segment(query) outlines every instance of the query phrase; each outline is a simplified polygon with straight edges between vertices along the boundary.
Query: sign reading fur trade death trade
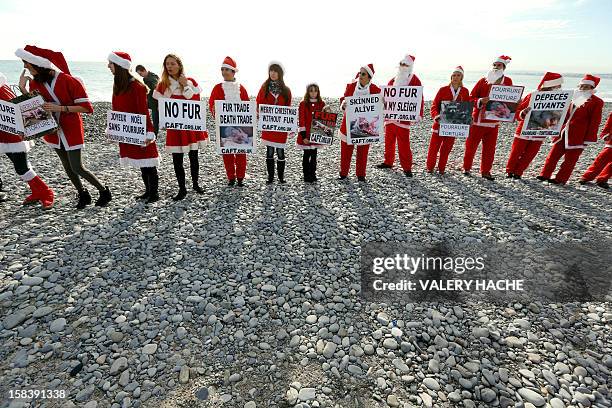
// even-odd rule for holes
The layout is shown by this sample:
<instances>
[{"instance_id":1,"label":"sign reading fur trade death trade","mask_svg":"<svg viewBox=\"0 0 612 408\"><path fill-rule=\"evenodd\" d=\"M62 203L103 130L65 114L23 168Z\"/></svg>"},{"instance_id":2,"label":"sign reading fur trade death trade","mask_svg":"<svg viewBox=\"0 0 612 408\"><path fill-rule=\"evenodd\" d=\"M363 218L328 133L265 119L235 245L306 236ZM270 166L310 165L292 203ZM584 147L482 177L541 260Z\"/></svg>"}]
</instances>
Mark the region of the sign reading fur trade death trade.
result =
<instances>
[{"instance_id":1,"label":"sign reading fur trade death trade","mask_svg":"<svg viewBox=\"0 0 612 408\"><path fill-rule=\"evenodd\" d=\"M159 124L161 129L189 130L190 131L206 131L206 105L203 101L179 99L167 98L160 98L158 103L159 115Z\"/></svg>"},{"instance_id":2,"label":"sign reading fur trade death trade","mask_svg":"<svg viewBox=\"0 0 612 408\"><path fill-rule=\"evenodd\" d=\"M146 126L146 115L114 111L107 111L107 123L106 134L109 140L122 143L145 146L147 133Z\"/></svg>"},{"instance_id":3,"label":"sign reading fur trade death trade","mask_svg":"<svg viewBox=\"0 0 612 408\"><path fill-rule=\"evenodd\" d=\"M256 102L252 101L234 101L216 100L215 105L216 141L217 147L217 152L221 154L251 154L255 152L256 146L255 136L256 124Z\"/></svg>"},{"instance_id":4,"label":"sign reading fur trade death trade","mask_svg":"<svg viewBox=\"0 0 612 408\"><path fill-rule=\"evenodd\" d=\"M441 106L439 122L440 126L438 131L440 136L462 138L467 138L469 135L470 126L472 121L473 102L451 101L442 101Z\"/></svg>"},{"instance_id":5,"label":"sign reading fur trade death trade","mask_svg":"<svg viewBox=\"0 0 612 408\"><path fill-rule=\"evenodd\" d=\"M420 116L423 90L423 86L383 86L384 108L384 119L387 120L416 122L422 119Z\"/></svg>"},{"instance_id":6,"label":"sign reading fur trade death trade","mask_svg":"<svg viewBox=\"0 0 612 408\"><path fill-rule=\"evenodd\" d=\"M297 132L298 126L298 108L296 107L277 105L271 105L261 104L259 107L259 111L258 130L263 131L288 132Z\"/></svg>"},{"instance_id":7,"label":"sign reading fur trade death trade","mask_svg":"<svg viewBox=\"0 0 612 408\"><path fill-rule=\"evenodd\" d=\"M486 105L484 116L485 119L505 122L513 122L515 118L515 114L523 93L524 87L520 86L492 85L489 95L489 100Z\"/></svg>"},{"instance_id":8,"label":"sign reading fur trade death trade","mask_svg":"<svg viewBox=\"0 0 612 408\"><path fill-rule=\"evenodd\" d=\"M552 91L536 91L531 94L529 106L530 110L525 117L524 124L521 132L521 136L537 139L543 139L549 136L557 136L559 135L570 105L573 95L573 90L554 90Z\"/></svg>"},{"instance_id":9,"label":"sign reading fur trade death trade","mask_svg":"<svg viewBox=\"0 0 612 408\"><path fill-rule=\"evenodd\" d=\"M44 110L42 106L45 102L41 95L22 95L8 102L6 101L0 101L0 131L2 131L20 136L25 140L31 140L55 132L58 126L52 114Z\"/></svg>"},{"instance_id":10,"label":"sign reading fur trade death trade","mask_svg":"<svg viewBox=\"0 0 612 408\"><path fill-rule=\"evenodd\" d=\"M382 141L384 136L383 117L383 94L373 94L371 95L353 96L345 98L346 104L346 113L347 133L346 137L348 145L359 145L375 143Z\"/></svg>"},{"instance_id":11,"label":"sign reading fur trade death trade","mask_svg":"<svg viewBox=\"0 0 612 408\"><path fill-rule=\"evenodd\" d=\"M338 113L334 113L322 111L312 111L312 119L310 128L309 141L312 143L322 145L332 145L337 122Z\"/></svg>"}]
</instances>

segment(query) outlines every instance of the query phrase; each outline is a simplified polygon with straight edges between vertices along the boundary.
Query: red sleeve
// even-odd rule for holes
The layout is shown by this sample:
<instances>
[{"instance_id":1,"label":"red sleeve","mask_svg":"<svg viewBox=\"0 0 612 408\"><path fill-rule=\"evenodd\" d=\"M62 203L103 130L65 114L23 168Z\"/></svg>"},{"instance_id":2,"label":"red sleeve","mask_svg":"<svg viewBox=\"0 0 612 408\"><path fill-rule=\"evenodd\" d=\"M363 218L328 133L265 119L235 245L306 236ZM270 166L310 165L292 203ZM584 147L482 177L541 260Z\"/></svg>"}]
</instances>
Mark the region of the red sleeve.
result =
<instances>
[{"instance_id":1,"label":"red sleeve","mask_svg":"<svg viewBox=\"0 0 612 408\"><path fill-rule=\"evenodd\" d=\"M520 120L524 120L525 119L525 115L523 115L523 111L529 106L531 94L528 94L528 95L524 97L522 101L519 104L516 111L516 119Z\"/></svg>"},{"instance_id":2,"label":"red sleeve","mask_svg":"<svg viewBox=\"0 0 612 408\"><path fill-rule=\"evenodd\" d=\"M306 125L305 116L305 105L304 101L301 101L299 105L298 114L298 124L299 128L298 131L305 131L305 123Z\"/></svg>"},{"instance_id":3,"label":"red sleeve","mask_svg":"<svg viewBox=\"0 0 612 408\"><path fill-rule=\"evenodd\" d=\"M250 99L247 92L245 87L241 85L240 86L240 96L242 101L249 101Z\"/></svg>"},{"instance_id":4,"label":"red sleeve","mask_svg":"<svg viewBox=\"0 0 612 408\"><path fill-rule=\"evenodd\" d=\"M466 87L462 87L460 92L459 99L460 101L469 102L470 102L470 97L468 89Z\"/></svg>"},{"instance_id":5,"label":"red sleeve","mask_svg":"<svg viewBox=\"0 0 612 408\"><path fill-rule=\"evenodd\" d=\"M287 100L285 105L287 106L291 106L292 102L292 94L290 89L288 89L288 100Z\"/></svg>"},{"instance_id":6,"label":"red sleeve","mask_svg":"<svg viewBox=\"0 0 612 408\"><path fill-rule=\"evenodd\" d=\"M602 118L603 108L604 104L602 100L598 98L597 104L593 108L587 131L585 137L585 142L593 143L597 143L597 134Z\"/></svg>"},{"instance_id":7,"label":"red sleeve","mask_svg":"<svg viewBox=\"0 0 612 408\"><path fill-rule=\"evenodd\" d=\"M390 79L388 82L388 86L392 86L394 83L394 78Z\"/></svg>"},{"instance_id":8,"label":"red sleeve","mask_svg":"<svg viewBox=\"0 0 612 408\"><path fill-rule=\"evenodd\" d=\"M475 107L479 109L481 108L478 103L480 99L488 96L487 87L484 78L481 78L475 85L471 92L470 97L471 101L474 103Z\"/></svg>"},{"instance_id":9,"label":"red sleeve","mask_svg":"<svg viewBox=\"0 0 612 408\"><path fill-rule=\"evenodd\" d=\"M612 113L610 113L605 124L600 136L602 139L609 135L612 131Z\"/></svg>"},{"instance_id":10,"label":"red sleeve","mask_svg":"<svg viewBox=\"0 0 612 408\"><path fill-rule=\"evenodd\" d=\"M264 104L265 96L265 92L263 86L260 89L256 98L257 108L260 104Z\"/></svg>"},{"instance_id":11,"label":"red sleeve","mask_svg":"<svg viewBox=\"0 0 612 408\"><path fill-rule=\"evenodd\" d=\"M69 75L64 74L68 81L68 90L71 97L73 101L74 105L84 107L87 111L86 113L93 113L93 106L89 100L88 96L82 83L77 79Z\"/></svg>"},{"instance_id":12,"label":"red sleeve","mask_svg":"<svg viewBox=\"0 0 612 408\"><path fill-rule=\"evenodd\" d=\"M146 87L139 83L135 83L133 86L135 87L135 94L137 110L137 114L142 114L146 116L146 127L148 135L146 136L151 136L152 133L154 139L154 129L152 121L150 115L147 102L147 91Z\"/></svg>"},{"instance_id":13,"label":"red sleeve","mask_svg":"<svg viewBox=\"0 0 612 408\"><path fill-rule=\"evenodd\" d=\"M220 85L216 85L212 90L209 99L209 109L213 117L215 116L215 101L219 99L220 95L219 89Z\"/></svg>"},{"instance_id":14,"label":"red sleeve","mask_svg":"<svg viewBox=\"0 0 612 408\"><path fill-rule=\"evenodd\" d=\"M380 94L381 92L381 88L374 84L372 84L370 90L372 95L373 94Z\"/></svg>"},{"instance_id":15,"label":"red sleeve","mask_svg":"<svg viewBox=\"0 0 612 408\"><path fill-rule=\"evenodd\" d=\"M442 91L443 88L440 88L435 97L431 105L431 116L434 120L439 116L440 112L441 105Z\"/></svg>"}]
</instances>

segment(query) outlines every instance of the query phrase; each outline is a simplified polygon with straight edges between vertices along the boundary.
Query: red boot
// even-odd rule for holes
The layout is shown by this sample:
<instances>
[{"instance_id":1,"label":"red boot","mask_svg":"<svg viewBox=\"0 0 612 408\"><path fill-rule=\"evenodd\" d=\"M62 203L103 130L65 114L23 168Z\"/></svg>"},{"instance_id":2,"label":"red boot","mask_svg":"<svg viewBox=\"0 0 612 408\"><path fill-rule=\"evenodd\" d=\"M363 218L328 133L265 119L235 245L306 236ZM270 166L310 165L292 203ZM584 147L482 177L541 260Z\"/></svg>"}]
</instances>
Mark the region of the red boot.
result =
<instances>
[{"instance_id":1,"label":"red boot","mask_svg":"<svg viewBox=\"0 0 612 408\"><path fill-rule=\"evenodd\" d=\"M34 172L31 170L23 176L30 175L34 174L34 177L27 181L33 193L25 199L23 203L24 205L33 203L37 201L40 201L43 209L48 209L52 208L54 199L54 193L39 176L36 176Z\"/></svg>"}]
</instances>

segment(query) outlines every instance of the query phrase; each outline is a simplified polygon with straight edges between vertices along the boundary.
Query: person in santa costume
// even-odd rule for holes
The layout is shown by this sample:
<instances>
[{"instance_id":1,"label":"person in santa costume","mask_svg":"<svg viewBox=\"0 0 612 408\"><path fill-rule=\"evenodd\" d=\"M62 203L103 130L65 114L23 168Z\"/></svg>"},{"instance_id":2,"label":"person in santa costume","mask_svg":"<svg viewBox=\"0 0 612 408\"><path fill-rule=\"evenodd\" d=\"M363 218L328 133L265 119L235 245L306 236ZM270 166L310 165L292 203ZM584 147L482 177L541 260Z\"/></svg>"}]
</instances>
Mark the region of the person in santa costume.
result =
<instances>
[{"instance_id":1,"label":"person in santa costume","mask_svg":"<svg viewBox=\"0 0 612 408\"><path fill-rule=\"evenodd\" d=\"M518 122L506 168L507 178L520 179L525 171L537 155L546 136L525 136L521 135L525 119L530 110L530 106L531 92L520 102L517 108L516 114ZM558 73L546 72L542 78L538 86L538 91L550 91L560 89L563 83L563 79L562 75Z\"/></svg>"},{"instance_id":2,"label":"person in santa costume","mask_svg":"<svg viewBox=\"0 0 612 408\"><path fill-rule=\"evenodd\" d=\"M235 77L238 70L236 62L231 57L226 56L221 65L221 73L223 81L213 87L209 100L209 108L213 117L215 117L215 101L219 100L236 101L249 101L249 96L244 86L237 82ZM237 186L242 187L246 173L247 161L247 154L223 154L223 161L228 181L228 186L235 186L237 180Z\"/></svg>"},{"instance_id":3,"label":"person in santa costume","mask_svg":"<svg viewBox=\"0 0 612 408\"><path fill-rule=\"evenodd\" d=\"M405 121L387 120L385 123L385 149L384 162L376 166L382 169L388 169L392 168L395 160L395 150L397 141L400 164L404 172L407 177L412 177L412 153L410 143L410 128L411 122ZM406 55L399 63L397 75L388 82L388 86L421 86L421 81L413 71L415 57L411 55ZM420 115L421 119L423 116L424 103L422 101Z\"/></svg>"},{"instance_id":4,"label":"person in santa costume","mask_svg":"<svg viewBox=\"0 0 612 408\"><path fill-rule=\"evenodd\" d=\"M284 82L284 68L280 62L273 61L268 64L268 78L261 87L256 99L257 105L263 104L272 105L291 106L292 98L291 92ZM261 136L261 143L267 147L266 154L267 176L268 174L267 184L271 184L274 180L274 171L275 167L274 152L276 151L277 160L276 165L278 173L278 179L280 183L285 183L284 177L285 167L285 149L288 132L262 131Z\"/></svg>"},{"instance_id":5,"label":"person in santa costume","mask_svg":"<svg viewBox=\"0 0 612 408\"><path fill-rule=\"evenodd\" d=\"M146 146L123 143L119 143L119 149L120 163L125 166L129 165L140 169L142 178L145 185L145 192L136 199L144 200L148 203L159 201L158 188L158 176L157 167L159 163L159 157L155 139L154 127L149 112L147 100L148 88L131 74L131 58L129 54L121 51L113 51L108 56L108 68L114 76L114 81L112 101L112 110L122 112L145 115L146 119Z\"/></svg>"},{"instance_id":6,"label":"person in santa costume","mask_svg":"<svg viewBox=\"0 0 612 408\"><path fill-rule=\"evenodd\" d=\"M609 189L608 181L612 175L612 113L610 113L600 136L603 140L605 144L602 150L585 173L581 176L580 184L585 184L591 181L595 180L597 186L607 189Z\"/></svg>"},{"instance_id":7,"label":"person in santa costume","mask_svg":"<svg viewBox=\"0 0 612 408\"><path fill-rule=\"evenodd\" d=\"M0 153L5 153L14 166L16 172L22 180L28 184L31 190L31 194L26 198L23 204L31 204L39 201L43 209L48 209L52 208L54 199L54 193L40 177L35 172L32 168L28 160L28 153L34 144L34 141L24 141L21 136L16 135L0 131ZM0 99L4 101L9 101L16 97L9 86L7 84L7 80L4 74L0 73ZM7 197L0 197L0 201L4 201ZM0 180L0 192L2 189L2 183ZM5 194L1 192L0 196Z\"/></svg>"},{"instance_id":8,"label":"person in santa costume","mask_svg":"<svg viewBox=\"0 0 612 408\"><path fill-rule=\"evenodd\" d=\"M568 114L559 136L553 138L552 147L547 157L544 165L537 179L541 181L547 181L553 184L563 185L567 183L581 154L586 146L597 142L597 133L602 117L604 102L594 94L600 78L587 73L580 82L578 88L574 93ZM555 177L551 178L561 156L565 158Z\"/></svg>"},{"instance_id":9,"label":"person in santa costume","mask_svg":"<svg viewBox=\"0 0 612 408\"><path fill-rule=\"evenodd\" d=\"M299 133L296 139L296 145L298 149L303 150L303 159L302 164L304 181L310 183L317 182L316 172L317 162L317 151L322 145L310 142L309 138L312 120L313 112L321 111L325 110L326 106L320 95L320 90L317 83L312 82L307 84L306 91L303 99L299 105Z\"/></svg>"},{"instance_id":10,"label":"person in santa costume","mask_svg":"<svg viewBox=\"0 0 612 408\"><path fill-rule=\"evenodd\" d=\"M82 149L84 145L84 132L81 113L93 113L93 107L88 98L87 94L81 81L71 75L65 59L62 53L30 45L26 45L23 49L18 49L14 54L22 60L25 68L29 71L33 78L26 75L26 69L22 72L19 83L20 90L24 93L33 92L38 92L46 102L42 107L53 114L58 124L58 132L43 136L43 141L49 146L53 148L60 159L67 175L78 192L78 198L77 209L82 209L91 203L92 199L89 193L84 187L81 181L81 177L85 179L99 191L99 197L95 204L97 206L106 206L112 199L110 189L102 184L89 170L84 167L82 160Z\"/></svg>"},{"instance_id":11,"label":"person in santa costume","mask_svg":"<svg viewBox=\"0 0 612 408\"><path fill-rule=\"evenodd\" d=\"M452 71L450 84L439 89L431 105L431 115L433 119L432 134L429 146L426 163L426 172L433 173L439 153L438 172L442 175L444 174L449 155L455 143L455 137L440 136L439 133L440 123L439 123L441 107L443 101L469 102L470 98L468 89L463 86L464 71L461 66L458 66Z\"/></svg>"},{"instance_id":12,"label":"person in santa costume","mask_svg":"<svg viewBox=\"0 0 612 408\"><path fill-rule=\"evenodd\" d=\"M344 112L343 119L340 130L341 144L341 155L339 180L343 180L347 179L355 146L347 144L347 139L346 106L345 97L378 94L382 91L379 87L371 82L375 72L373 64L368 64L361 67L353 82L347 84L343 97L340 98L341 108ZM366 172L369 149L369 143L362 145L357 145L356 162L356 174L359 181L366 182Z\"/></svg>"},{"instance_id":13,"label":"person in santa costume","mask_svg":"<svg viewBox=\"0 0 612 408\"><path fill-rule=\"evenodd\" d=\"M203 190L199 185L199 165L198 156L199 148L204 146L208 138L208 132L202 131L167 129L165 150L172 154L173 165L179 188L179 192L173 197L174 202L184 199L187 193L185 171L183 163L184 153L188 153L193 190L199 194L204 194ZM201 89L195 79L186 76L184 72L184 66L181 59L176 54L169 54L164 57L162 77L153 94L154 98L158 100L162 98L183 99L200 101Z\"/></svg>"},{"instance_id":14,"label":"person in santa costume","mask_svg":"<svg viewBox=\"0 0 612 408\"><path fill-rule=\"evenodd\" d=\"M510 77L505 76L505 71L511 60L509 56L502 55L493 62L492 67L484 78L480 79L473 88L470 96L475 105L473 113L473 123L470 129L470 133L465 142L465 149L463 165L464 174L470 176L474 157L480 143L482 142L480 172L482 177L488 180L494 180L491 171L494 159L498 134L498 121L485 119L484 116L486 105L489 100L488 96L492 85L512 85L512 81Z\"/></svg>"}]
</instances>

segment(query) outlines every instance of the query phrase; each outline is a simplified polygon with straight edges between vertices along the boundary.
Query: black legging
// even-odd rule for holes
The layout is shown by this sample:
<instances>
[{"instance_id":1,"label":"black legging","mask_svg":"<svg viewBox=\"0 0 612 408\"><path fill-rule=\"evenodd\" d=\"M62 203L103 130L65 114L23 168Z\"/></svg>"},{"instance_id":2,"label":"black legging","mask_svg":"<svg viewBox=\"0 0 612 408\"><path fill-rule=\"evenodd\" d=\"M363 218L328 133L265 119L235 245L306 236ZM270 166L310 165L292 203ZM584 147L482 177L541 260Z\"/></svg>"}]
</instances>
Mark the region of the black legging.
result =
<instances>
[{"instance_id":1,"label":"black legging","mask_svg":"<svg viewBox=\"0 0 612 408\"><path fill-rule=\"evenodd\" d=\"M309 169L314 173L316 170L317 150L319 149L314 148L316 149L304 149L303 152L303 168L305 169Z\"/></svg>"},{"instance_id":2,"label":"black legging","mask_svg":"<svg viewBox=\"0 0 612 408\"><path fill-rule=\"evenodd\" d=\"M74 186L80 192L84 190L80 177L85 179L97 189L102 192L105 189L99 180L83 165L82 160L81 149L71 150L66 150L60 141L60 149L54 149L61 161L66 173Z\"/></svg>"},{"instance_id":3,"label":"black legging","mask_svg":"<svg viewBox=\"0 0 612 408\"><path fill-rule=\"evenodd\" d=\"M183 164L184 153L173 153L172 155L173 161L173 165L178 182L180 187L185 186L185 172ZM188 154L189 159L190 163L190 170L193 184L198 182L199 171L198 150L190 150Z\"/></svg>"},{"instance_id":4,"label":"black legging","mask_svg":"<svg viewBox=\"0 0 612 408\"><path fill-rule=\"evenodd\" d=\"M11 152L6 154L12 163L15 169L16 173L20 176L22 176L29 171L29 164L27 158L27 152Z\"/></svg>"},{"instance_id":5,"label":"black legging","mask_svg":"<svg viewBox=\"0 0 612 408\"><path fill-rule=\"evenodd\" d=\"M276 148L271 146L267 146L266 157L268 159L273 159L274 157L274 151L276 150L277 159L280 161L284 161L285 159L285 153L284 148Z\"/></svg>"}]
</instances>

